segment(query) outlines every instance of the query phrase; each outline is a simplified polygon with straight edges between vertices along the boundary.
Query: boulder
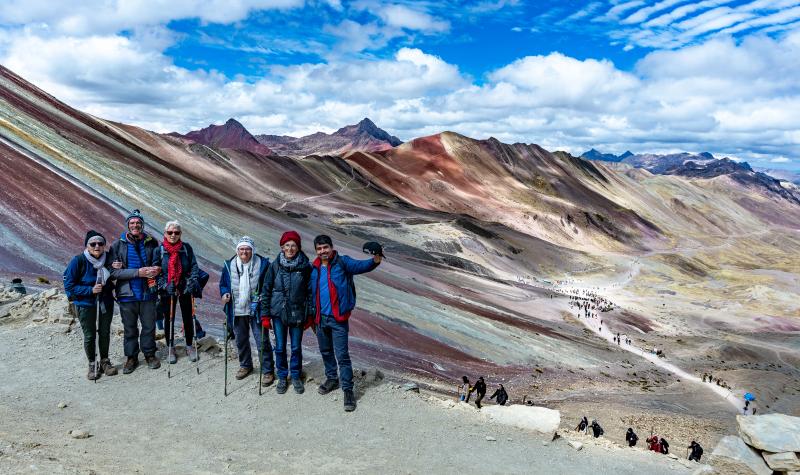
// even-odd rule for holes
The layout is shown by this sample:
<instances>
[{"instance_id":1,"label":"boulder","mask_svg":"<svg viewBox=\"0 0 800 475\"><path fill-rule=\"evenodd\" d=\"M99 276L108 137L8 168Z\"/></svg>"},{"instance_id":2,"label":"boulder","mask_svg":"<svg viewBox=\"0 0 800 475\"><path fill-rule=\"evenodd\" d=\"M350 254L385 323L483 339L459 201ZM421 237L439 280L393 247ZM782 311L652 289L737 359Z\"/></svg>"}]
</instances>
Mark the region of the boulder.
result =
<instances>
[{"instance_id":1,"label":"boulder","mask_svg":"<svg viewBox=\"0 0 800 475\"><path fill-rule=\"evenodd\" d=\"M540 433L546 435L548 441L554 439L557 430L561 420L559 411L537 406L517 405L509 405L511 406L490 405L484 406L480 411L489 417L494 422Z\"/></svg>"},{"instance_id":2,"label":"boulder","mask_svg":"<svg viewBox=\"0 0 800 475\"><path fill-rule=\"evenodd\" d=\"M70 311L70 305L66 298L58 299L50 302L47 313L48 319L53 322L71 323L73 319L72 313Z\"/></svg>"},{"instance_id":3,"label":"boulder","mask_svg":"<svg viewBox=\"0 0 800 475\"><path fill-rule=\"evenodd\" d=\"M88 431L84 430L72 430L69 435L73 438L78 439L85 439L90 437L90 433Z\"/></svg>"},{"instance_id":4,"label":"boulder","mask_svg":"<svg viewBox=\"0 0 800 475\"><path fill-rule=\"evenodd\" d=\"M42 292L39 297L42 299L49 299L56 296L59 292L59 288L51 288L47 290Z\"/></svg>"},{"instance_id":5,"label":"boulder","mask_svg":"<svg viewBox=\"0 0 800 475\"><path fill-rule=\"evenodd\" d=\"M417 384L413 382L410 382L403 385L402 388L403 391L411 391L419 393L420 392L420 388Z\"/></svg>"},{"instance_id":6,"label":"boulder","mask_svg":"<svg viewBox=\"0 0 800 475\"><path fill-rule=\"evenodd\" d=\"M743 440L749 445L761 450L775 453L788 452L800 452L800 417L796 417L776 413L771 414L752 416L737 415L738 431Z\"/></svg>"},{"instance_id":7,"label":"boulder","mask_svg":"<svg viewBox=\"0 0 800 475\"><path fill-rule=\"evenodd\" d=\"M712 464L724 472L729 471L732 473L752 473L758 475L772 475L772 471L767 465L757 451L747 445L742 438L735 436L727 436L722 438L715 448L709 459Z\"/></svg>"},{"instance_id":8,"label":"boulder","mask_svg":"<svg viewBox=\"0 0 800 475\"><path fill-rule=\"evenodd\" d=\"M795 452L786 452L778 453L764 452L762 455L768 466L775 471L800 471L800 460Z\"/></svg>"},{"instance_id":9,"label":"boulder","mask_svg":"<svg viewBox=\"0 0 800 475\"><path fill-rule=\"evenodd\" d=\"M582 450L583 446L583 444L582 443L577 441L569 440L568 443L568 445L578 451Z\"/></svg>"}]
</instances>

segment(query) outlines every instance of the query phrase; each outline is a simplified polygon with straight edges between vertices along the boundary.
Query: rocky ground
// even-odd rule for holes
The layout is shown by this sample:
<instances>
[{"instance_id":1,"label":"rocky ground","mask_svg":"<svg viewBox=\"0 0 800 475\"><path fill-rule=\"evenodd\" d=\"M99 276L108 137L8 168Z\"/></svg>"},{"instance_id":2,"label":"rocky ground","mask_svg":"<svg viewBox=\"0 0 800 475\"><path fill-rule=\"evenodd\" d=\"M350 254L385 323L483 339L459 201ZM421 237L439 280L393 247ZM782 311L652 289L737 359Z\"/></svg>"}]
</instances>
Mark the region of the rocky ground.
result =
<instances>
[{"instance_id":1,"label":"rocky ground","mask_svg":"<svg viewBox=\"0 0 800 475\"><path fill-rule=\"evenodd\" d=\"M9 303L0 306L0 351L0 421L0 472L5 473L140 473L168 470L175 473L270 473L274 472L343 473L565 473L591 469L598 473L690 473L701 466L639 450L623 449L609 438L597 442L562 429L554 441L534 432L493 422L469 405L446 403L436 394L407 391L393 378L382 379L374 369L358 377L359 408L355 413L343 413L340 393L322 397L314 390L322 375L320 362L313 356L307 357L308 391L302 395L277 395L271 387L259 397L254 377L239 382L232 378L236 363L230 362L231 380L228 398L222 394L223 358L204 352L199 375L184 357L173 369L173 378L167 379L167 365L156 371L141 367L132 374L103 377L96 383L85 380L86 364L77 323L60 322L64 316L56 314L64 295L52 294L47 304L31 303L41 313L45 308L49 317L40 321L7 310ZM119 365L123 361L121 337L116 332L112 340L112 360Z\"/></svg>"}]
</instances>

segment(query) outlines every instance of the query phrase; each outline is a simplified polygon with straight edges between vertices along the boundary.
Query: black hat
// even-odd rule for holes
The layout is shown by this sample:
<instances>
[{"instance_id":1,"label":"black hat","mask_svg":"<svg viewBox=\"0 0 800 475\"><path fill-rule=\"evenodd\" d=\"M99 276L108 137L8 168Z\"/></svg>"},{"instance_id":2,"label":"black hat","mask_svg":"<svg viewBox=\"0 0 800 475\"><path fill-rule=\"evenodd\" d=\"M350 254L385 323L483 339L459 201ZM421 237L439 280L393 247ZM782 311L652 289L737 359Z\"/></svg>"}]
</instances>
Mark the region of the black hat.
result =
<instances>
[{"instance_id":1,"label":"black hat","mask_svg":"<svg viewBox=\"0 0 800 475\"><path fill-rule=\"evenodd\" d=\"M85 247L88 243L91 238L95 237L99 237L103 239L104 244L106 241L105 237L100 233L94 230L89 230L86 234L84 245Z\"/></svg>"},{"instance_id":2,"label":"black hat","mask_svg":"<svg viewBox=\"0 0 800 475\"><path fill-rule=\"evenodd\" d=\"M134 219L138 219L142 221L142 226L144 226L145 221L139 209L134 209L126 218L126 226L129 224L130 220Z\"/></svg>"},{"instance_id":3,"label":"black hat","mask_svg":"<svg viewBox=\"0 0 800 475\"><path fill-rule=\"evenodd\" d=\"M379 243L375 242L368 242L363 245L362 251L369 254L383 256L383 248Z\"/></svg>"}]
</instances>

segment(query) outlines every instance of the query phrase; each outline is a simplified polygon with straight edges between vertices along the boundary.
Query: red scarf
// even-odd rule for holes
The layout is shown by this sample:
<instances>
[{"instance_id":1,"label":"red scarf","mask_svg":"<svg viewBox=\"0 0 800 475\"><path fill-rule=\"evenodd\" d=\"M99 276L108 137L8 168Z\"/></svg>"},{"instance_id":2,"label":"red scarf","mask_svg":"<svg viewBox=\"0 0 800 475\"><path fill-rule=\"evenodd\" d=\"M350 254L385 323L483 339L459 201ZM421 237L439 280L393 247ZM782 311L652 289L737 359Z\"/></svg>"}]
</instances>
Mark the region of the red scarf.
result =
<instances>
[{"instance_id":1,"label":"red scarf","mask_svg":"<svg viewBox=\"0 0 800 475\"><path fill-rule=\"evenodd\" d=\"M174 244L170 243L165 239L162 245L169 255L168 270L167 282L175 284L177 286L180 281L182 273L182 265L179 252L182 248L183 244L180 240Z\"/></svg>"}]
</instances>

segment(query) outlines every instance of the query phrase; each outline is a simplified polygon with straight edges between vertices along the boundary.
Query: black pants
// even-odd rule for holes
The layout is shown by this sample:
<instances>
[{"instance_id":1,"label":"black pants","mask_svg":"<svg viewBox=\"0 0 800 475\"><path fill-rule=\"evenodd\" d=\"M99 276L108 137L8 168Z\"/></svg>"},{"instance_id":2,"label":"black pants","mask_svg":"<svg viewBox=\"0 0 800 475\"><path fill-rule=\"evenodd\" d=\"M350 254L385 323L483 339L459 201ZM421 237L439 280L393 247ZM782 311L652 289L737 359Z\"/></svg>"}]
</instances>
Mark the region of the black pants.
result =
<instances>
[{"instance_id":1,"label":"black pants","mask_svg":"<svg viewBox=\"0 0 800 475\"><path fill-rule=\"evenodd\" d=\"M144 300L146 301L123 302L119 302L121 316L124 328L124 352L127 357L137 358L140 350L147 356L152 356L156 354L155 331L156 309L156 302L152 300ZM141 333L139 329L139 323L141 323Z\"/></svg>"},{"instance_id":2,"label":"black pants","mask_svg":"<svg viewBox=\"0 0 800 475\"><path fill-rule=\"evenodd\" d=\"M165 337L168 344L174 342L174 331L175 325L169 323L170 301L172 304L172 312L173 318L177 318L177 308L180 304L180 311L183 324L183 328L187 346L191 346L194 338L194 327L192 315L192 298L191 294L182 294L178 296L172 296L162 295L160 300L158 320L164 319Z\"/></svg>"},{"instance_id":3,"label":"black pants","mask_svg":"<svg viewBox=\"0 0 800 475\"><path fill-rule=\"evenodd\" d=\"M476 393L476 398L475 403L477 408L481 408L482 407L481 404L482 399L485 397L485 393Z\"/></svg>"},{"instance_id":4,"label":"black pants","mask_svg":"<svg viewBox=\"0 0 800 475\"><path fill-rule=\"evenodd\" d=\"M83 339L85 354L90 362L94 362L96 357L97 336L99 332L99 350L101 359L107 359L109 354L110 334L110 328L112 320L113 310L113 304L105 305L105 311L100 312L98 326L97 304L90 307L81 307L75 306L76 311L83 334Z\"/></svg>"}]
</instances>

